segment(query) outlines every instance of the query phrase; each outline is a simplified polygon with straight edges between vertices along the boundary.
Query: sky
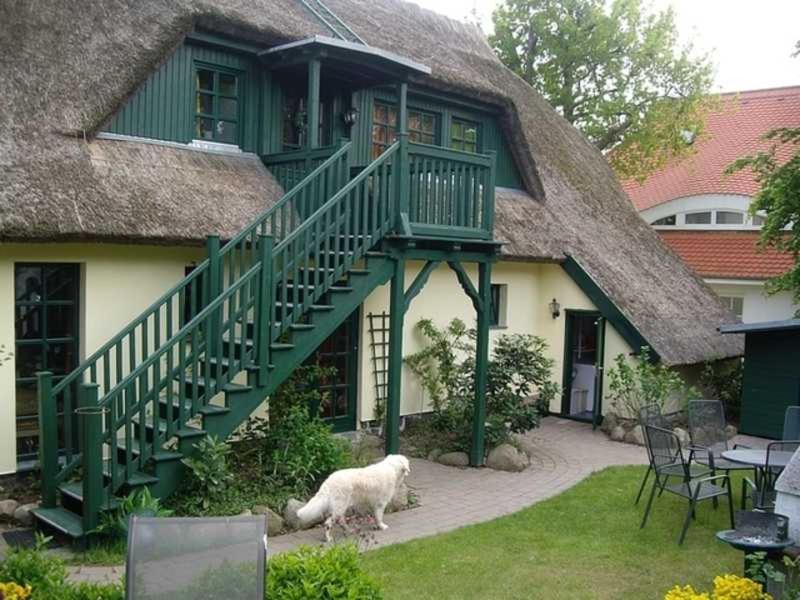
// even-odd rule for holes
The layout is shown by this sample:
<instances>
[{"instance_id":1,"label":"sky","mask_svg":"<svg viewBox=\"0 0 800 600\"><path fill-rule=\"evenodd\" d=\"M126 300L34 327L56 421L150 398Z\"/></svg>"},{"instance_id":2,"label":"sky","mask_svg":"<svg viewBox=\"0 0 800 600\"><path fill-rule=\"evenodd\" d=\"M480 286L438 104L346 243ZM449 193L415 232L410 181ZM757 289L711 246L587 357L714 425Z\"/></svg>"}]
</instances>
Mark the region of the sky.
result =
<instances>
[{"instance_id":1,"label":"sky","mask_svg":"<svg viewBox=\"0 0 800 600\"><path fill-rule=\"evenodd\" d=\"M709 52L716 67L715 91L738 91L795 85L800 85L800 57L791 58L794 45L800 38L800 0L650 0L655 9L664 9L670 6L675 10L677 27L683 43L691 43L699 53ZM420 5L459 20L465 20L474 11L484 31L492 31L491 14L499 0L411 0Z\"/></svg>"}]
</instances>

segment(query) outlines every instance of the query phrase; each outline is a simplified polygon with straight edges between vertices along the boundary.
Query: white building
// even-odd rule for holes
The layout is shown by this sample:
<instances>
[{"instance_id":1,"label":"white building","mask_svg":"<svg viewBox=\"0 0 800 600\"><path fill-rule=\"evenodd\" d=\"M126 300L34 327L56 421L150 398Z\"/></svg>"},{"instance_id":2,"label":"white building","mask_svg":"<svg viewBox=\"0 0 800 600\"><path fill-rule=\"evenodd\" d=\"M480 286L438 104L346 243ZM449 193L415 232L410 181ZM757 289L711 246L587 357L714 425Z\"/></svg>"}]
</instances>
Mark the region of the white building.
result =
<instances>
[{"instance_id":1,"label":"white building","mask_svg":"<svg viewBox=\"0 0 800 600\"><path fill-rule=\"evenodd\" d=\"M748 207L760 187L747 170L725 176L724 169L738 158L767 148L769 143L762 139L764 134L775 128L800 126L800 86L726 94L722 96L719 110L709 115L704 133L695 142L696 152L689 158L671 163L641 183L630 181L624 183L624 188L643 218L658 230L665 242L712 287L734 313L746 322L779 320L791 317L797 309L789 293L766 295L764 288L766 280L786 272L793 262L790 255L758 250L757 243L763 216L749 216Z\"/></svg>"}]
</instances>

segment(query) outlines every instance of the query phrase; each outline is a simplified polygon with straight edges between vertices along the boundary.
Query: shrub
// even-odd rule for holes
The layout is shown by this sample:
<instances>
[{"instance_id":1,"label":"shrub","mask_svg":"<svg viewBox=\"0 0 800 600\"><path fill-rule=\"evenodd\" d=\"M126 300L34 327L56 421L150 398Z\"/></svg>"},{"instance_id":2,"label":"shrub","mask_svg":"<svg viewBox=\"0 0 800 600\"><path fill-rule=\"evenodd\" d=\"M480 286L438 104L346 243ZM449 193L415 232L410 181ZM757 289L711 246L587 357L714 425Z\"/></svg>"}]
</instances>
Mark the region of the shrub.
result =
<instances>
[{"instance_id":1,"label":"shrub","mask_svg":"<svg viewBox=\"0 0 800 600\"><path fill-rule=\"evenodd\" d=\"M738 424L740 422L743 374L743 361L740 357L726 361L706 362L702 371L699 382L700 387L712 398L722 401L725 407L725 413L728 420Z\"/></svg>"},{"instance_id":2,"label":"shrub","mask_svg":"<svg viewBox=\"0 0 800 600\"><path fill-rule=\"evenodd\" d=\"M73 584L67 581L67 572L62 560L44 552L45 546L51 539L37 534L36 544L31 548L13 548L0 564L0 597L9 600L100 600L123 600L124 596L123 586L117 584L101 584L83 583Z\"/></svg>"},{"instance_id":3,"label":"shrub","mask_svg":"<svg viewBox=\"0 0 800 600\"><path fill-rule=\"evenodd\" d=\"M676 394L683 402L694 390L686 386L679 374L660 363L656 364L651 360L649 348L645 346L632 365L622 353L614 357L614 367L607 371L609 383L609 397L612 409L619 416L638 419L640 408L650 404L656 404L662 412L668 399Z\"/></svg>"},{"instance_id":4,"label":"shrub","mask_svg":"<svg viewBox=\"0 0 800 600\"><path fill-rule=\"evenodd\" d=\"M184 458L181 462L191 470L191 486L194 497L203 509L208 509L212 501L220 497L233 478L228 465L227 457L230 452L230 446L215 436L206 436L197 444L195 456Z\"/></svg>"},{"instance_id":5,"label":"shrub","mask_svg":"<svg viewBox=\"0 0 800 600\"><path fill-rule=\"evenodd\" d=\"M13 548L0 565L0 581L8 583L15 583L22 586L28 586L32 588L31 600L49 600L53 598L58 598L61 591L66 585L67 572L63 562L58 558L45 554L44 548L51 539L37 534L35 545L31 548Z\"/></svg>"},{"instance_id":6,"label":"shrub","mask_svg":"<svg viewBox=\"0 0 800 600\"><path fill-rule=\"evenodd\" d=\"M302 547L295 551L278 555L272 558L269 563L266 597L287 600L337 600L341 599L378 600L383 597L377 583L360 568L358 550L352 545L337 545L327 549Z\"/></svg>"},{"instance_id":7,"label":"shrub","mask_svg":"<svg viewBox=\"0 0 800 600\"><path fill-rule=\"evenodd\" d=\"M256 505L266 505L279 512L291 496L305 497L333 471L352 464L349 442L336 437L315 412L323 401L319 383L334 374L335 370L311 365L298 368L270 397L269 419L255 417L245 422L239 439L226 444L215 440L205 440L196 457L185 461L192 470L193 476L188 477L177 494L169 500L170 505L181 515L224 515L237 514Z\"/></svg>"},{"instance_id":8,"label":"shrub","mask_svg":"<svg viewBox=\"0 0 800 600\"><path fill-rule=\"evenodd\" d=\"M63 595L59 596L59 600L124 600L125 594L123 584L103 584L82 582L75 584L71 584L64 590Z\"/></svg>"},{"instance_id":9,"label":"shrub","mask_svg":"<svg viewBox=\"0 0 800 600\"><path fill-rule=\"evenodd\" d=\"M161 517L171 516L174 512L163 507L159 498L153 497L147 486L135 490L122 499L117 509L112 512L104 513L100 524L94 533L120 538L127 538L130 516Z\"/></svg>"},{"instance_id":10,"label":"shrub","mask_svg":"<svg viewBox=\"0 0 800 600\"><path fill-rule=\"evenodd\" d=\"M508 441L510 434L527 431L538 426L540 418L558 392L558 386L551 380L554 361L546 356L547 345L544 339L530 335L512 334L499 336L494 346L487 368L487 390L486 445L491 448ZM410 368L419 377L423 387L430 397L434 416L434 429L449 435L452 448L465 450L470 447L475 384L475 330L468 330L462 321L454 319L443 329L439 329L429 320L421 320L416 327L430 343L426 347L405 359ZM530 399L537 391L539 396L535 403Z\"/></svg>"}]
</instances>

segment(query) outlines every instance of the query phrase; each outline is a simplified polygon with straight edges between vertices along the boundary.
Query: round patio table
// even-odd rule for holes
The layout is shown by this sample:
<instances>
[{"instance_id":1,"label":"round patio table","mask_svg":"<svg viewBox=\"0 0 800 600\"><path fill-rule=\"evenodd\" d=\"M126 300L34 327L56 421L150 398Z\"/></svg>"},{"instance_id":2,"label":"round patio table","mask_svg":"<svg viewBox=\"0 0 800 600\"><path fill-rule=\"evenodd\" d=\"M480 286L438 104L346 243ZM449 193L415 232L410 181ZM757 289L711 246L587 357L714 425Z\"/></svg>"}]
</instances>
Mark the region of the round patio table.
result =
<instances>
[{"instance_id":1,"label":"round patio table","mask_svg":"<svg viewBox=\"0 0 800 600\"><path fill-rule=\"evenodd\" d=\"M738 449L723 451L722 457L733 462L748 464L761 469L766 468L766 457L767 453L766 449ZM794 452L784 451L772 451L770 454L770 468L776 468L781 469L785 468L793 456Z\"/></svg>"}]
</instances>

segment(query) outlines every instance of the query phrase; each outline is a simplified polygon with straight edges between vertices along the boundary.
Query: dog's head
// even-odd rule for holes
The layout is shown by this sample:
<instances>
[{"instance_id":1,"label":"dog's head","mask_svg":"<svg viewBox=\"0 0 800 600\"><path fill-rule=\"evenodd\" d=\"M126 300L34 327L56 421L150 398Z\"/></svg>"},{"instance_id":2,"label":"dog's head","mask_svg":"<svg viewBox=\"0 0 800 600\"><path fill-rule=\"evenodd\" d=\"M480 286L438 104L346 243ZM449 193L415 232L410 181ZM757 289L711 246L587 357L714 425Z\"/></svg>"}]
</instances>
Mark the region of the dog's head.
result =
<instances>
[{"instance_id":1,"label":"dog's head","mask_svg":"<svg viewBox=\"0 0 800 600\"><path fill-rule=\"evenodd\" d=\"M384 460L397 471L399 477L406 477L410 472L410 462L405 456L397 454L388 455Z\"/></svg>"}]
</instances>

